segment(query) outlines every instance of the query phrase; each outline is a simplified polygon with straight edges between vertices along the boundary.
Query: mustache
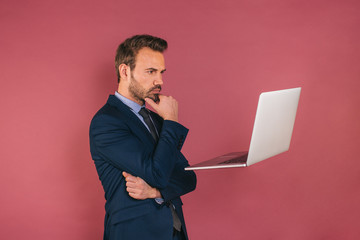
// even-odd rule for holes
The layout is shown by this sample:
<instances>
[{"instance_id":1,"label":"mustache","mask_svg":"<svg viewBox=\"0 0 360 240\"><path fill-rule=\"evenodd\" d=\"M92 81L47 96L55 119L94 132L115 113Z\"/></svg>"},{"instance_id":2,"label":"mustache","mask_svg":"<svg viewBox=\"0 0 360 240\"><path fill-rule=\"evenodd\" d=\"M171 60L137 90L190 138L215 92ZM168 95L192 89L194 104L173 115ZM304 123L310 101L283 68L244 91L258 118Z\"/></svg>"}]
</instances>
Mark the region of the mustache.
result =
<instances>
[{"instance_id":1,"label":"mustache","mask_svg":"<svg viewBox=\"0 0 360 240\"><path fill-rule=\"evenodd\" d=\"M153 87L147 92L150 92L154 90L157 90L157 88L160 92L162 88L161 85L157 85Z\"/></svg>"}]
</instances>

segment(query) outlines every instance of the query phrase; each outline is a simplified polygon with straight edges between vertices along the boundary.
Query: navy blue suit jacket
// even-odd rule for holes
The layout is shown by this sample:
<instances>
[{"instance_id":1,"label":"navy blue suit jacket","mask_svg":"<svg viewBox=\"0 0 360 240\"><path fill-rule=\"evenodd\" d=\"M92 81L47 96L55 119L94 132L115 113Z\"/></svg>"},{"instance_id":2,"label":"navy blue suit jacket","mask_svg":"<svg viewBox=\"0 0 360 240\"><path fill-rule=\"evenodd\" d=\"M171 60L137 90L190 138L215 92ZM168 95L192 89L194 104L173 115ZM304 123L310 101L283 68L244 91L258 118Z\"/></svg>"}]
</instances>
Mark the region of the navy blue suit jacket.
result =
<instances>
[{"instance_id":1,"label":"navy blue suit jacket","mask_svg":"<svg viewBox=\"0 0 360 240\"><path fill-rule=\"evenodd\" d=\"M96 114L92 120L90 127L90 150L100 179L104 189L106 202L105 207L106 213L105 220L104 239L120 239L133 240L146 239L167 240L172 239L173 225L171 211L169 207L170 200L175 207L182 224L183 230L187 239L187 234L182 209L181 196L195 189L196 185L196 177L194 172L183 170L189 163L180 151L187 134L188 130L177 122L165 120L155 113L151 112L152 117L160 135L157 144L144 124L139 119L129 108L113 95L110 95L108 101ZM165 202L159 205L154 199L138 200L131 198L126 190L126 181L122 175L123 171L139 177L155 188L159 189Z\"/></svg>"}]
</instances>

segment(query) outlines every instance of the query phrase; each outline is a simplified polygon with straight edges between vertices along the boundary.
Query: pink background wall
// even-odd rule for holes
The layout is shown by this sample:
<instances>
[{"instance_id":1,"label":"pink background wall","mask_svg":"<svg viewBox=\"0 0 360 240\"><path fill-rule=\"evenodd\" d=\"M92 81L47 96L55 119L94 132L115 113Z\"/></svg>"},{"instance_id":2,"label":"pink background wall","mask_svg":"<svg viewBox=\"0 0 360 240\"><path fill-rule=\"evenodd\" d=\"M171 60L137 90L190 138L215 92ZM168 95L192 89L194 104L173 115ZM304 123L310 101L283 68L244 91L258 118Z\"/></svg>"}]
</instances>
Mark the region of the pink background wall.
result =
<instances>
[{"instance_id":1,"label":"pink background wall","mask_svg":"<svg viewBox=\"0 0 360 240\"><path fill-rule=\"evenodd\" d=\"M169 43L164 91L176 97L180 103L180 121L191 130L183 151L191 163L196 163L219 154L246 149L249 144L259 92L300 86L303 88L290 151L272 159L245 169L198 171L198 186L196 191L184 197L184 209L191 239L254 239L359 239L360 195L360 163L359 158L360 104L360 2L355 0L321 1L282 0L204 1L92 1L75 0L67 1L22 1L0 0L0 58L1 100L0 137L1 155L0 182L0 239L96 240L102 237L104 211L103 191L89 153L88 136L89 123L93 115L105 102L108 94L112 94L116 88L116 78L113 63L115 49L120 42L133 34L148 33L166 38Z\"/></svg>"}]
</instances>

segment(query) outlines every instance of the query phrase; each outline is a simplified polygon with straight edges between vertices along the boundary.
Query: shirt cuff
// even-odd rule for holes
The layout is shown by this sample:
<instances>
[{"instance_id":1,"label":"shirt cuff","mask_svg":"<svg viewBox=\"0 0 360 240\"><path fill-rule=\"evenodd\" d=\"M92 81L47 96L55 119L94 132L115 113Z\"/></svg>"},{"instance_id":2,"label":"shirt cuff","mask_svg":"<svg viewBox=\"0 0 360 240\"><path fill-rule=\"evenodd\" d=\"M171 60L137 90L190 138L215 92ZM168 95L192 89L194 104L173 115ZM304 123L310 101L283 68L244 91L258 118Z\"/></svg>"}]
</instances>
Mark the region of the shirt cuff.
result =
<instances>
[{"instance_id":1,"label":"shirt cuff","mask_svg":"<svg viewBox=\"0 0 360 240\"><path fill-rule=\"evenodd\" d=\"M163 202L164 204L164 199L162 198L155 198L156 204L157 202L160 206Z\"/></svg>"}]
</instances>

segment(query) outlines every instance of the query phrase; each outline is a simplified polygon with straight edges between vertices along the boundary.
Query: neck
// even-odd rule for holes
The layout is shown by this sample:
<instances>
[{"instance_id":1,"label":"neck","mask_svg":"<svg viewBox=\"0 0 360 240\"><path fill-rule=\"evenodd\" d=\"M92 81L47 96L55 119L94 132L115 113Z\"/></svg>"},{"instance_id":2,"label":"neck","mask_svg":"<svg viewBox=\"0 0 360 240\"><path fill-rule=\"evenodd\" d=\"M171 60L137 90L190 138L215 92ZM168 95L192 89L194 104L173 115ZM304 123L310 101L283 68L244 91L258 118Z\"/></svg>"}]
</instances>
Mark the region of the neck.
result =
<instances>
[{"instance_id":1,"label":"neck","mask_svg":"<svg viewBox=\"0 0 360 240\"><path fill-rule=\"evenodd\" d=\"M129 88L125 88L121 86L120 87L120 83L117 91L117 92L126 98L130 100L135 102L141 106L143 106L145 103L145 101L141 99L139 99L133 96L128 89Z\"/></svg>"}]
</instances>

